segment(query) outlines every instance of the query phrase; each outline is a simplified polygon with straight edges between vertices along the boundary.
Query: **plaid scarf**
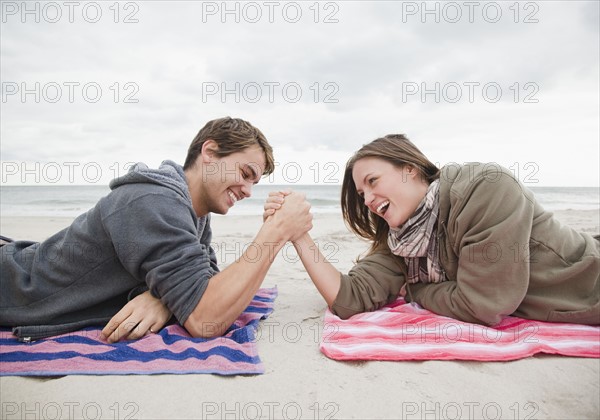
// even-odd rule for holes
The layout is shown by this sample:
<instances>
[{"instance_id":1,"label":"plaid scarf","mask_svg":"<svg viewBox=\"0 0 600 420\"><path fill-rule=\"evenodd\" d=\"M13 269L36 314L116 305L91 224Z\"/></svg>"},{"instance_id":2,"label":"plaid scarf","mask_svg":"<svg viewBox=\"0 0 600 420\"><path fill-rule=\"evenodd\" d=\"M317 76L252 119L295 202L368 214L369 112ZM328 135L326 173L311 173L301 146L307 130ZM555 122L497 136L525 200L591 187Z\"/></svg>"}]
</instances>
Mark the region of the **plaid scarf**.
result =
<instances>
[{"instance_id":1,"label":"plaid scarf","mask_svg":"<svg viewBox=\"0 0 600 420\"><path fill-rule=\"evenodd\" d=\"M414 283L420 281L426 283L432 282L436 283L447 280L439 261L438 244L436 237L439 208L439 179L429 185L426 195L417 208L414 214L402 225L397 228L390 228L388 239L388 244L393 254L404 257L407 264L407 282Z\"/></svg>"}]
</instances>

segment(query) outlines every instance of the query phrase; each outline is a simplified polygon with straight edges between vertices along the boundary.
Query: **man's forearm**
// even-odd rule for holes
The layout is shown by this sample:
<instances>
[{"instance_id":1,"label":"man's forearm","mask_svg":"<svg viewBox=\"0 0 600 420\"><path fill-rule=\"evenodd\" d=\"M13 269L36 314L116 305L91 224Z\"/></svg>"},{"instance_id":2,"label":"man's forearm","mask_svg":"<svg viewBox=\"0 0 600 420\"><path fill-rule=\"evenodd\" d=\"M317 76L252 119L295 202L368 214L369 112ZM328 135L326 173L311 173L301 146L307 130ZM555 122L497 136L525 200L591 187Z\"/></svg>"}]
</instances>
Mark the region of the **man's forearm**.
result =
<instances>
[{"instance_id":1,"label":"man's forearm","mask_svg":"<svg viewBox=\"0 0 600 420\"><path fill-rule=\"evenodd\" d=\"M247 246L246 250L238 260L210 279L207 287L200 301L184 325L190 334L197 337L210 337L222 335L239 316L248 305L258 290L275 257L286 242L273 224L264 224L252 243Z\"/></svg>"}]
</instances>

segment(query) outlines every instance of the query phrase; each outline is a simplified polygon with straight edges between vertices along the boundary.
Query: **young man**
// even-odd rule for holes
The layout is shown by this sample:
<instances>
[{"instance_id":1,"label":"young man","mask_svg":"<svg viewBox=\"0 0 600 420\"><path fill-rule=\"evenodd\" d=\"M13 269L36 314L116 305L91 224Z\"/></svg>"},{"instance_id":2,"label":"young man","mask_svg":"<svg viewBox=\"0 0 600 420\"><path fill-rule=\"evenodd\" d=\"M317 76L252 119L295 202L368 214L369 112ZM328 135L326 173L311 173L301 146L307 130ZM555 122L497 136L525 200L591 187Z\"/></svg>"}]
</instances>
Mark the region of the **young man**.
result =
<instances>
[{"instance_id":1,"label":"young man","mask_svg":"<svg viewBox=\"0 0 600 420\"><path fill-rule=\"evenodd\" d=\"M126 175L111 182L111 192L86 213L76 218L70 226L41 243L19 241L1 245L0 326L16 327L12 331L24 341L72 331L90 325L102 325L111 320L102 332L112 342L124 337L137 339L149 331L156 332L172 314L195 337L221 336L248 305L260 286L275 256L287 241L299 237L313 227L310 206L300 194L291 194L280 212L264 223L247 251L251 256L244 255L220 273L215 254L211 247L210 213L224 214L238 201L250 196L253 185L274 170L272 150L263 134L246 121L227 117L211 121L197 134L189 148L184 167L167 160L155 171L142 164L135 165ZM133 297L147 288L149 292Z\"/></svg>"}]
</instances>

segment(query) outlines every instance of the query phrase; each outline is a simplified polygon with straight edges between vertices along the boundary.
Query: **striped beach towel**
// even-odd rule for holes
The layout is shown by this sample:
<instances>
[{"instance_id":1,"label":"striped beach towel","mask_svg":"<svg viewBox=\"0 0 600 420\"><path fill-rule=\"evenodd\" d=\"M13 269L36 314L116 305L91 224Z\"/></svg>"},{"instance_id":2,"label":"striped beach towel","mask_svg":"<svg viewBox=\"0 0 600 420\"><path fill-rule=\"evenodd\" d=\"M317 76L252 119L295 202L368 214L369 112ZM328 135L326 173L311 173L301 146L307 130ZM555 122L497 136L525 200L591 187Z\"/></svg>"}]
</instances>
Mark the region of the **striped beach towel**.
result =
<instances>
[{"instance_id":1,"label":"striped beach towel","mask_svg":"<svg viewBox=\"0 0 600 420\"><path fill-rule=\"evenodd\" d=\"M325 316L320 349L327 357L337 360L451 360L506 361L519 359L541 353L580 357L600 358L600 327L527 320L515 317L508 317L492 328L460 321L435 314L415 304L408 304L400 297L397 301L377 311L358 314L346 320L342 320L327 310Z\"/></svg>"},{"instance_id":2,"label":"striped beach towel","mask_svg":"<svg viewBox=\"0 0 600 420\"><path fill-rule=\"evenodd\" d=\"M224 375L251 374L264 373L264 368L258 354L255 334L260 320L266 318L273 310L274 301L277 295L277 288L270 289L260 289L249 305L223 337L209 339L193 338L180 325L174 324L162 329L159 333L147 335L143 339L109 344L99 338L101 328L89 328L79 331L29 343L21 343L6 329L0 330L0 376L49 376L76 375L175 374L210 373Z\"/></svg>"}]
</instances>

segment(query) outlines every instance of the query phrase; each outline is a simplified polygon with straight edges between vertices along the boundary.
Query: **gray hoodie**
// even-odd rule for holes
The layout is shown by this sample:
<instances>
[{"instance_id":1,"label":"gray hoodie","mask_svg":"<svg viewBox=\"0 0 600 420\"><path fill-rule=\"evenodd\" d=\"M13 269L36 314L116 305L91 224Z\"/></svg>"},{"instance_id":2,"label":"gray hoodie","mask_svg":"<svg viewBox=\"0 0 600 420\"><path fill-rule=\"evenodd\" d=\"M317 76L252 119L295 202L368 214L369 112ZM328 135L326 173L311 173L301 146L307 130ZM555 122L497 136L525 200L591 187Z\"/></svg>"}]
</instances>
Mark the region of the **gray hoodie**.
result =
<instances>
[{"instance_id":1,"label":"gray hoodie","mask_svg":"<svg viewBox=\"0 0 600 420\"><path fill-rule=\"evenodd\" d=\"M0 247L0 326L16 327L12 331L24 341L72 331L86 326L104 324L124 305L134 292L146 287L170 309L181 324L185 322L205 291L209 279L218 272L215 253L210 246L211 237L210 216L198 218L194 212L183 168L174 162L164 161L158 170L149 169L145 164L137 164L125 175L110 182L111 192L100 200L92 209L76 218L70 226L42 242L18 241Z\"/></svg>"}]
</instances>

